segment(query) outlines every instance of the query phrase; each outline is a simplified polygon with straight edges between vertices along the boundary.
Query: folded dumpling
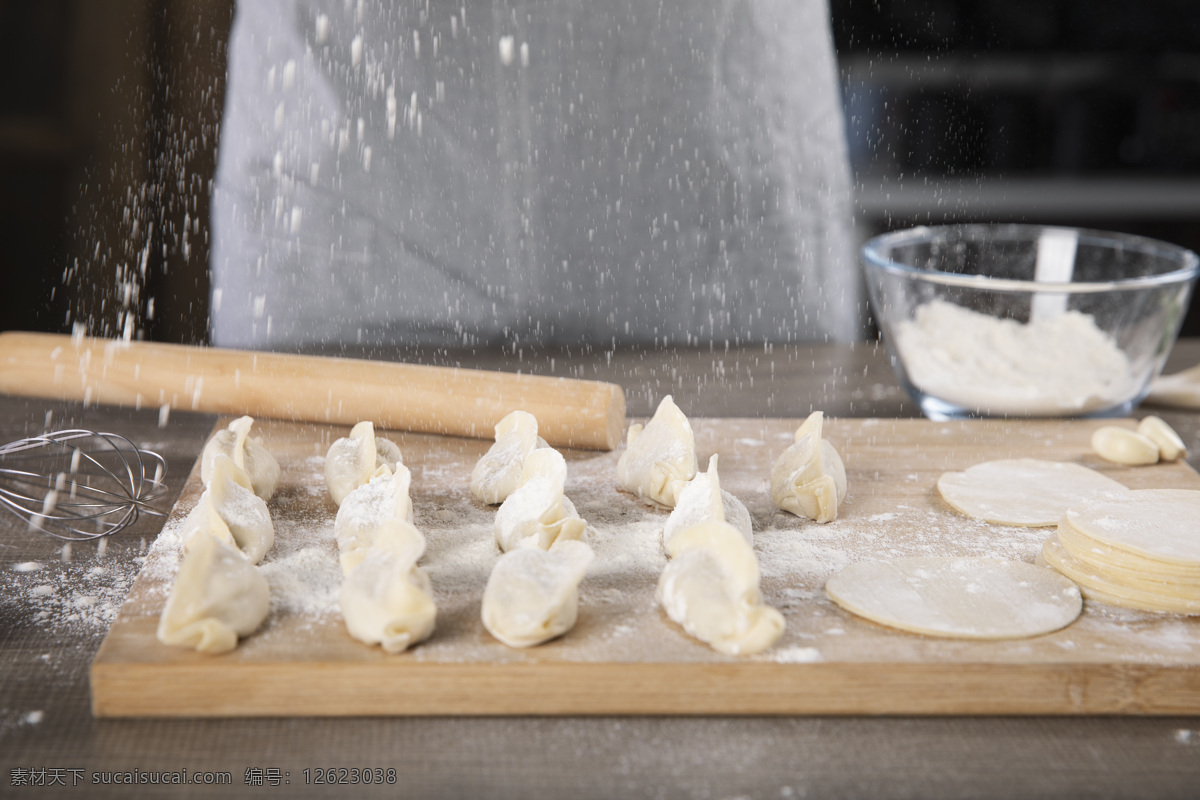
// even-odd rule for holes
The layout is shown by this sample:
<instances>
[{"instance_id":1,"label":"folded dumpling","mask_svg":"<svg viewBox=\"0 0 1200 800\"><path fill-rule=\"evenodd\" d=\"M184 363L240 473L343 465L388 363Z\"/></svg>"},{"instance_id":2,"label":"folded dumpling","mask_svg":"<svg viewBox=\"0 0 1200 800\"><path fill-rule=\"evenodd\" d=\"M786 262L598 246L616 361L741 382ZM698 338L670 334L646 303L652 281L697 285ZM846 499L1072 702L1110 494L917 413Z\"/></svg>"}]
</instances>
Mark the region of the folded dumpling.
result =
<instances>
[{"instance_id":1,"label":"folded dumpling","mask_svg":"<svg viewBox=\"0 0 1200 800\"><path fill-rule=\"evenodd\" d=\"M572 502L563 495L567 469L564 457L553 448L540 448L529 454L522 469L520 485L504 501L496 513L494 527L496 541L502 552L521 547L535 547L547 551L556 541L581 539L587 526L579 516Z\"/></svg>"},{"instance_id":2,"label":"folded dumpling","mask_svg":"<svg viewBox=\"0 0 1200 800\"><path fill-rule=\"evenodd\" d=\"M836 518L839 506L847 495L847 482L845 468L840 456L831 444L822 438L823 414L818 411L812 413L795 433L795 441L774 463L771 474L770 487L772 498L779 508L799 516L807 517L821 523L827 523Z\"/></svg>"},{"instance_id":3,"label":"folded dumpling","mask_svg":"<svg viewBox=\"0 0 1200 800\"><path fill-rule=\"evenodd\" d=\"M200 535L213 537L235 547L254 565L262 560L274 542L274 529L266 502L252 491L247 474L235 464L231 458L217 453L212 462L211 480L196 505L184 521L181 535L187 548Z\"/></svg>"},{"instance_id":4,"label":"folded dumpling","mask_svg":"<svg viewBox=\"0 0 1200 800\"><path fill-rule=\"evenodd\" d=\"M706 521L728 522L740 532L749 544L753 545L752 519L748 510L735 496L721 488L717 469L719 456L715 454L710 457L707 471L699 473L687 483L679 494L676 505L668 517L663 533L663 546L667 548L671 539L678 533Z\"/></svg>"},{"instance_id":5,"label":"folded dumpling","mask_svg":"<svg viewBox=\"0 0 1200 800\"><path fill-rule=\"evenodd\" d=\"M344 499L335 517L334 532L338 546L341 566L345 575L365 557L368 548L372 547L377 541L399 537L418 537L423 543L423 535L412 525L413 511L409 491L412 473L402 464L397 464L394 473L385 465L378 468L374 476L365 484L351 491ZM388 547L395 547L397 542L389 541Z\"/></svg>"},{"instance_id":6,"label":"folded dumpling","mask_svg":"<svg viewBox=\"0 0 1200 800\"><path fill-rule=\"evenodd\" d=\"M346 496L356 488L366 483L380 466L386 466L394 472L397 464L403 463L399 447L389 440L374 435L373 423L364 420L353 427L349 437L340 438L332 443L327 453L325 463L325 475L328 488L335 503L340 506Z\"/></svg>"},{"instance_id":7,"label":"folded dumpling","mask_svg":"<svg viewBox=\"0 0 1200 800\"><path fill-rule=\"evenodd\" d=\"M652 419L644 426L637 424L629 425L626 449L619 459L617 467L618 481L623 488L640 496L668 507L674 507L685 484L695 476L698 466L696 457L693 431L687 418L668 395L660 403Z\"/></svg>"},{"instance_id":8,"label":"folded dumpling","mask_svg":"<svg viewBox=\"0 0 1200 800\"><path fill-rule=\"evenodd\" d=\"M785 621L779 611L763 603L760 590L758 561L751 547L733 526L723 522L706 522L673 535L668 548L672 559L665 567L658 584L657 599L667 615L690 635L706 643L716 651L729 655L745 655L761 652L778 640L785 627Z\"/></svg>"},{"instance_id":9,"label":"folded dumpling","mask_svg":"<svg viewBox=\"0 0 1200 800\"><path fill-rule=\"evenodd\" d=\"M502 555L493 568L484 591L481 614L484 626L492 635L510 647L530 647L564 634L576 623L578 604L578 588L593 557L591 549L582 541L560 541L547 551L535 548L521 548Z\"/></svg>"},{"instance_id":10,"label":"folded dumpling","mask_svg":"<svg viewBox=\"0 0 1200 800\"><path fill-rule=\"evenodd\" d=\"M401 552L379 547L371 549L364 559L347 575L338 595L339 605L350 635L369 645L380 644L387 653L398 653L428 638L435 628L436 609L428 576L416 563L421 554L421 550L411 549Z\"/></svg>"},{"instance_id":11,"label":"folded dumpling","mask_svg":"<svg viewBox=\"0 0 1200 800\"><path fill-rule=\"evenodd\" d=\"M212 536L201 534L190 541L158 624L157 639L164 644L192 648L201 653L220 653L234 649L240 637L249 635L263 622L269 610L269 587L263 575L234 548Z\"/></svg>"},{"instance_id":12,"label":"folded dumpling","mask_svg":"<svg viewBox=\"0 0 1200 800\"><path fill-rule=\"evenodd\" d=\"M236 466L244 471L254 492L264 500L269 500L274 493L279 481L280 469L278 462L265 448L259 440L248 438L254 422L251 416L244 416L232 421L225 430L217 431L206 444L201 455L201 480L206 487L212 480L213 462L218 455L230 457Z\"/></svg>"},{"instance_id":13,"label":"folded dumpling","mask_svg":"<svg viewBox=\"0 0 1200 800\"><path fill-rule=\"evenodd\" d=\"M483 503L490 504L502 503L520 484L522 468L526 457L537 448L548 447L547 442L538 436L538 423L533 415L523 411L513 411L504 417L495 427L495 442L476 464L472 471L470 486L472 494Z\"/></svg>"}]
</instances>

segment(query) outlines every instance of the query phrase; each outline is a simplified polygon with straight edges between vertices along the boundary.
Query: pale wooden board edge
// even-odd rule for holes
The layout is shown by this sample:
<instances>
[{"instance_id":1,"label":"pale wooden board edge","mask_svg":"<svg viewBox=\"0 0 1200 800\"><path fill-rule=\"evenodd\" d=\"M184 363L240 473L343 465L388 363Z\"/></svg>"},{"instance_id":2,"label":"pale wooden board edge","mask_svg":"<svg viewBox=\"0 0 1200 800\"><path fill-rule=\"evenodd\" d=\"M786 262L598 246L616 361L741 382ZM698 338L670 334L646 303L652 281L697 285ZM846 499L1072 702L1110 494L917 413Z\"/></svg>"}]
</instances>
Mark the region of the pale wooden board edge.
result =
<instances>
[{"instance_id":1,"label":"pale wooden board edge","mask_svg":"<svg viewBox=\"0 0 1200 800\"><path fill-rule=\"evenodd\" d=\"M152 666L97 663L92 670L93 711L97 717L440 716L553 715L1188 715L1200 714L1200 668L1135 665L1065 664L1058 665L838 663L816 664L515 664L461 665L431 664L231 665L220 693L214 696L206 667L176 666L170 685L155 680L162 671ZM339 683L373 687L371 692L339 691Z\"/></svg>"}]
</instances>

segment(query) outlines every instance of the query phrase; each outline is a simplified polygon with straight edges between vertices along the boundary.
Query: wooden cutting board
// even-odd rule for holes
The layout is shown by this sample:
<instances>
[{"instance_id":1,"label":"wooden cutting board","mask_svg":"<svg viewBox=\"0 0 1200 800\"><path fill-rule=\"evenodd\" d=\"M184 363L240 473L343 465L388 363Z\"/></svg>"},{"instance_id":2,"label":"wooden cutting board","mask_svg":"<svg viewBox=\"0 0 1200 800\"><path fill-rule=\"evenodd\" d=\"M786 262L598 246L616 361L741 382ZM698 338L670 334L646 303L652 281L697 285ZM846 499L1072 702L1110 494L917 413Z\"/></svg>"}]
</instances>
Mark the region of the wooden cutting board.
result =
<instances>
[{"instance_id":1,"label":"wooden cutting board","mask_svg":"<svg viewBox=\"0 0 1200 800\"><path fill-rule=\"evenodd\" d=\"M846 461L850 494L837 521L824 526L776 511L766 489L771 462L790 442L797 420L695 419L693 423L701 466L717 451L723 486L741 498L753 515L765 600L785 613L788 630L774 648L755 657L724 657L688 637L657 608L653 592L665 561L658 538L667 514L615 489L616 453L569 451L567 492L589 524L588 540L598 555L580 589L580 619L571 633L540 647L515 651L492 639L478 620L483 586L498 553L492 539L493 509L478 504L467 492L469 473L488 442L414 434L392 434L413 473L415 520L430 542L423 563L432 578L439 614L433 638L403 654L389 655L351 639L336 608L337 562L332 530L335 509L324 488L323 457L331 441L349 430L335 426L264 422L255 427L284 469L280 489L270 504L277 542L261 566L272 586L272 611L263 627L231 653L211 657L161 645L153 635L179 558L178 526L203 491L195 468L90 670L94 713L99 716L225 716L573 714L1200 714L1200 618L1160 615L1088 603L1081 618L1060 632L1030 639L992 642L939 639L890 630L844 612L823 594L826 577L853 561L915 555L987 555L1033 560L1051 529L1012 528L968 520L944 505L934 488L938 475L986 460L1026 456L1083 463L1135 488L1200 488L1200 475L1182 463L1128 469L1104 463L1091 452L1089 438L1099 421L1023 421L831 420L825 431Z\"/></svg>"}]
</instances>

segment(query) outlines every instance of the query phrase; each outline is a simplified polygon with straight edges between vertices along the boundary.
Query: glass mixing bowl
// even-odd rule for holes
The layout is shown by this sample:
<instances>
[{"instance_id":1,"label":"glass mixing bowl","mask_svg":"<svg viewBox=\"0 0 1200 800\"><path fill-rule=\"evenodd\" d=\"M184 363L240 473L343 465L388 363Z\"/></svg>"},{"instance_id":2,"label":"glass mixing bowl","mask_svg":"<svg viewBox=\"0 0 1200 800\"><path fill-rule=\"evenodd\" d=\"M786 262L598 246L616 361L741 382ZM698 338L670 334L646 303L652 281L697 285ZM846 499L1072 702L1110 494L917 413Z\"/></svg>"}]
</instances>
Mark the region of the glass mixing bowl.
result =
<instances>
[{"instance_id":1,"label":"glass mixing bowl","mask_svg":"<svg viewBox=\"0 0 1200 800\"><path fill-rule=\"evenodd\" d=\"M1112 416L1126 415L1144 398L1177 337L1200 267L1195 253L1174 245L1128 234L1034 225L952 225L914 228L871 238L861 251L872 308L899 380L929 418Z\"/></svg>"}]
</instances>

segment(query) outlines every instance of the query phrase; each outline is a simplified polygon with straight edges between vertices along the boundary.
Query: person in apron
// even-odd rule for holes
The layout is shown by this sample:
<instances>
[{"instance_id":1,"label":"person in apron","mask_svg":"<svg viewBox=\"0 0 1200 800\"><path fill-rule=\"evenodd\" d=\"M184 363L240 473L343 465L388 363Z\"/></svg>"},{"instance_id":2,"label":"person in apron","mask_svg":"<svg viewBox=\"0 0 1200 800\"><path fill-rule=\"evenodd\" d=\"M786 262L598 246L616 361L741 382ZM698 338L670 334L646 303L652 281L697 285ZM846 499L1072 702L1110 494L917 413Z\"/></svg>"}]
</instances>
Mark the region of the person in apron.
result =
<instances>
[{"instance_id":1,"label":"person in apron","mask_svg":"<svg viewBox=\"0 0 1200 800\"><path fill-rule=\"evenodd\" d=\"M826 3L821 0L532 0L522 3L421 0L397 2L256 0L238 6L230 42L227 91L214 193L211 335L216 345L267 349L329 342L455 346L586 343L676 345L859 338L864 310L852 245L852 204L843 120Z\"/></svg>"}]
</instances>

